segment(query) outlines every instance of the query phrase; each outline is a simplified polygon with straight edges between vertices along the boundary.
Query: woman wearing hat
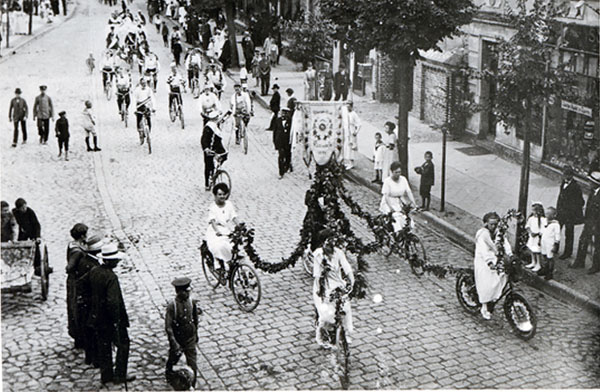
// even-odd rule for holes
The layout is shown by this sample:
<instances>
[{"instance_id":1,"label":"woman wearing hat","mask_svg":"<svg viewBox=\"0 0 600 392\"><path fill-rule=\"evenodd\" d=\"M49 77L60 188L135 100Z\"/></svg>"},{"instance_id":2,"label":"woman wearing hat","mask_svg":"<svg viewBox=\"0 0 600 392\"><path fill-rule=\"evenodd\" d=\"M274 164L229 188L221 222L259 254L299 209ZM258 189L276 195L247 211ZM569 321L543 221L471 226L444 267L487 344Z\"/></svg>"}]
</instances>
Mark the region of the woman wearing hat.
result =
<instances>
[{"instance_id":1,"label":"woman wearing hat","mask_svg":"<svg viewBox=\"0 0 600 392\"><path fill-rule=\"evenodd\" d=\"M214 171L214 161L215 157L223 161L227 159L225 149L222 142L222 136L221 131L217 123L220 113L216 110L212 110L206 114L206 119L207 121L203 129L201 140L201 145L203 150L204 156L205 172L204 170L205 182L205 189L209 190L210 179Z\"/></svg>"}]
</instances>

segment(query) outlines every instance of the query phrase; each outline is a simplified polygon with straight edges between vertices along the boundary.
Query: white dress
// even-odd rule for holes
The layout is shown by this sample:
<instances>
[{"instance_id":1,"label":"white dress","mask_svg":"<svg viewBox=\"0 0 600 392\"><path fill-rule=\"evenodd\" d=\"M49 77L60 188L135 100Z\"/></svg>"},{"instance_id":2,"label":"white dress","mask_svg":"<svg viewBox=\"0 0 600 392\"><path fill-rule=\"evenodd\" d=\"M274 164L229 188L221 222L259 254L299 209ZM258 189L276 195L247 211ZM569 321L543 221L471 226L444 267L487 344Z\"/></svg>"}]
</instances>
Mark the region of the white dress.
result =
<instances>
[{"instance_id":1,"label":"white dress","mask_svg":"<svg viewBox=\"0 0 600 392\"><path fill-rule=\"evenodd\" d=\"M330 268L330 270L326 277L325 286L325 295L323 299L317 295L319 288L319 281L321 276L323 259L325 256L322 248L317 248L313 254L314 263L313 272L314 281L313 288L313 299L319 318L319 327L326 323L335 323L335 303L329 300L330 294L337 288L345 288L347 283L342 277L342 270L348 277L352 285L354 284L354 275L350 264L347 260L343 251L335 247L332 257L328 257L327 262ZM344 323L347 333L351 334L353 331L352 316L350 302L347 298L342 309L345 311Z\"/></svg>"},{"instance_id":2,"label":"white dress","mask_svg":"<svg viewBox=\"0 0 600 392\"><path fill-rule=\"evenodd\" d=\"M474 264L474 270L476 289L481 303L485 303L499 299L505 286L507 281L507 277L505 273L499 273L488 266L490 262L495 266L497 261L496 254L496 247L488 228L480 228L475 237L476 241ZM507 255L511 255L512 251L507 239L505 238L504 248Z\"/></svg>"},{"instance_id":3,"label":"white dress","mask_svg":"<svg viewBox=\"0 0 600 392\"><path fill-rule=\"evenodd\" d=\"M361 127L361 121L356 112L354 111L348 111L348 122L347 133L345 134L344 147L344 159L350 161L355 160L356 150L358 149L357 140L357 136L359 131Z\"/></svg>"},{"instance_id":4,"label":"white dress","mask_svg":"<svg viewBox=\"0 0 600 392\"><path fill-rule=\"evenodd\" d=\"M392 211L398 211L393 214L394 221L393 226L395 231L403 230L407 223L406 215L402 211L402 204L409 204L416 205L411 189L405 177L401 176L396 183L391 176L384 179L381 194L382 192L382 197L380 205L380 211L385 214L386 214ZM386 199L387 195L392 204L390 206ZM414 228L414 221L411 220L411 229Z\"/></svg>"},{"instance_id":5,"label":"white dress","mask_svg":"<svg viewBox=\"0 0 600 392\"><path fill-rule=\"evenodd\" d=\"M541 244L541 253L549 258L554 258L553 248L555 243L559 243L561 238L561 230L559 222L557 220L553 220L548 222L546 226L542 229Z\"/></svg>"},{"instance_id":6,"label":"white dress","mask_svg":"<svg viewBox=\"0 0 600 392\"><path fill-rule=\"evenodd\" d=\"M207 222L215 221L221 236L217 236L211 224L208 224L205 237L210 251L215 258L228 262L232 257L231 251L233 245L227 235L232 232L235 226L233 219L237 217L234 206L230 201L226 201L224 206L220 207L215 203L212 204L209 210Z\"/></svg>"},{"instance_id":7,"label":"white dress","mask_svg":"<svg viewBox=\"0 0 600 392\"><path fill-rule=\"evenodd\" d=\"M528 219L525 228L531 231L529 238L527 242L527 246L531 252L536 253L541 253L541 235L543 228L547 225L547 221L545 217L539 217L531 215ZM532 234L538 234L535 236Z\"/></svg>"},{"instance_id":8,"label":"white dress","mask_svg":"<svg viewBox=\"0 0 600 392\"><path fill-rule=\"evenodd\" d=\"M391 134L383 133L382 140L385 146L383 152L383 167L382 178L386 178L391 174L390 169L391 163L398 160L398 143L396 134L393 131ZM393 149L388 148L393 145Z\"/></svg>"},{"instance_id":9,"label":"white dress","mask_svg":"<svg viewBox=\"0 0 600 392\"><path fill-rule=\"evenodd\" d=\"M376 144L374 148L373 159L374 157L374 170L382 170L383 168L383 155L385 147L382 143L380 144Z\"/></svg>"}]
</instances>

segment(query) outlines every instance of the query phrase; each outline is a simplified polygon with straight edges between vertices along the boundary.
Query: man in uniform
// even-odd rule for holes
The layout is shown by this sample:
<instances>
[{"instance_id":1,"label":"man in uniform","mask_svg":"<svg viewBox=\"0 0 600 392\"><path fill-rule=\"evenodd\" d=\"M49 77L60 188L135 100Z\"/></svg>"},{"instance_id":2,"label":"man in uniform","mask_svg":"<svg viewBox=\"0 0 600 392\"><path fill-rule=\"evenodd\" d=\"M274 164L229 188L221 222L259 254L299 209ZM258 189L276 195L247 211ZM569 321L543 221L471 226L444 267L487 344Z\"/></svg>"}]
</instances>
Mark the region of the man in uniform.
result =
<instances>
[{"instance_id":1,"label":"man in uniform","mask_svg":"<svg viewBox=\"0 0 600 392\"><path fill-rule=\"evenodd\" d=\"M191 279L187 278L179 278L171 281L176 291L176 298L168 303L165 319L165 327L169 343L169 354L166 366L166 375L167 381L170 381L173 371L173 367L179 360L183 353L186 359L187 365L193 370L194 374L192 385L195 387L198 370L197 365L197 359L196 344L198 340L198 315L202 314L202 310L198 308L196 300L190 300L191 286Z\"/></svg>"},{"instance_id":2,"label":"man in uniform","mask_svg":"<svg viewBox=\"0 0 600 392\"><path fill-rule=\"evenodd\" d=\"M113 270L123 257L116 244L110 243L102 246L102 265L91 270L89 274L90 298L90 311L88 324L94 329L98 350L97 357L101 372L101 380L103 384L110 382L117 384L135 380L135 376L127 375L127 368L130 342L127 330L129 322L118 278ZM113 371L112 345L116 346L117 351L115 367Z\"/></svg>"},{"instance_id":3,"label":"man in uniform","mask_svg":"<svg viewBox=\"0 0 600 392\"><path fill-rule=\"evenodd\" d=\"M51 98L46 94L47 86L41 84L40 89L40 94L35 98L33 110L33 121L37 120L38 132L40 139L40 144L47 144L50 124L49 126L50 119L54 120L54 112Z\"/></svg>"}]
</instances>

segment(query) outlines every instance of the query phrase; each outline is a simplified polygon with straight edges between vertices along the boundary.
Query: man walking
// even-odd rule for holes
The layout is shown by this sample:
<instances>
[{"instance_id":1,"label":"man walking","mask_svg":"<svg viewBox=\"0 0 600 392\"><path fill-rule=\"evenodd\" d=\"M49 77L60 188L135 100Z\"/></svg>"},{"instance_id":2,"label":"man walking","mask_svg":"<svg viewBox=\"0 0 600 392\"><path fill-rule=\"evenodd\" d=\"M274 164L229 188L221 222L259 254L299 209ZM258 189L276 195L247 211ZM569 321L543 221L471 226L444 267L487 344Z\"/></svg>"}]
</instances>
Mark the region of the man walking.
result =
<instances>
[{"instance_id":1,"label":"man walking","mask_svg":"<svg viewBox=\"0 0 600 392\"><path fill-rule=\"evenodd\" d=\"M278 153L278 159L279 179L282 179L284 175L291 167L291 144L290 135L291 131L290 123L289 110L287 107L283 107L274 122L273 139L274 146Z\"/></svg>"},{"instance_id":2,"label":"man walking","mask_svg":"<svg viewBox=\"0 0 600 392\"><path fill-rule=\"evenodd\" d=\"M54 112L51 98L46 94L47 86L41 84L40 89L40 94L35 99L33 110L33 120L37 121L38 131L40 138L40 144L47 144L48 136L49 135L50 119L54 120Z\"/></svg>"},{"instance_id":3,"label":"man walking","mask_svg":"<svg viewBox=\"0 0 600 392\"><path fill-rule=\"evenodd\" d=\"M346 71L344 63L340 65L340 70L335 74L334 79L334 86L335 96L334 100L337 101L341 98L345 101L347 98L348 92L350 85L350 80L349 75Z\"/></svg>"},{"instance_id":4,"label":"man walking","mask_svg":"<svg viewBox=\"0 0 600 392\"><path fill-rule=\"evenodd\" d=\"M274 124L279 112L281 103L281 97L279 91L279 87L276 83L272 86L273 94L270 101L269 105L270 109L273 113L267 130L274 130Z\"/></svg>"},{"instance_id":5,"label":"man walking","mask_svg":"<svg viewBox=\"0 0 600 392\"><path fill-rule=\"evenodd\" d=\"M261 57L258 64L258 71L261 84L261 96L267 96L270 84L270 78L271 66L267 56L261 54Z\"/></svg>"},{"instance_id":6,"label":"man walking","mask_svg":"<svg viewBox=\"0 0 600 392\"><path fill-rule=\"evenodd\" d=\"M21 96L22 92L20 88L15 88L15 97L11 101L9 111L9 121L12 121L14 125L13 142L12 147L16 147L18 140L18 128L20 123L23 138L22 144L25 144L27 140L27 135L26 122L28 114L28 107L26 102Z\"/></svg>"},{"instance_id":7,"label":"man walking","mask_svg":"<svg viewBox=\"0 0 600 392\"><path fill-rule=\"evenodd\" d=\"M246 68L248 72L251 72L252 62L254 54L254 45L248 31L247 30L244 34L241 45L243 49L243 53L245 60Z\"/></svg>"},{"instance_id":8,"label":"man walking","mask_svg":"<svg viewBox=\"0 0 600 392\"><path fill-rule=\"evenodd\" d=\"M97 357L101 371L101 380L103 384L110 382L117 384L124 383L135 380L135 376L128 375L127 370L130 342L127 330L129 322L118 278L113 270L124 255L118 249L117 245L112 242L103 246L101 256L103 264L89 271L90 303L89 325L94 329L98 348ZM115 365L113 370L112 345L117 349Z\"/></svg>"},{"instance_id":9,"label":"man walking","mask_svg":"<svg viewBox=\"0 0 600 392\"><path fill-rule=\"evenodd\" d=\"M579 185L573 178L574 173L572 167L566 166L563 172L563 179L561 183L559 194L556 206L557 210L557 218L560 224L565 227L565 244L563 252L559 258L563 260L571 257L573 251L574 233L574 226L583 223L583 209L584 201L581 189Z\"/></svg>"},{"instance_id":10,"label":"man walking","mask_svg":"<svg viewBox=\"0 0 600 392\"><path fill-rule=\"evenodd\" d=\"M585 221L584 228L580 236L576 259L571 268L584 268L589 244L593 239L594 248L592 268L587 272L591 275L600 271L600 171L595 171L590 174L588 178L592 181L595 188L591 193L587 201L585 212Z\"/></svg>"}]
</instances>

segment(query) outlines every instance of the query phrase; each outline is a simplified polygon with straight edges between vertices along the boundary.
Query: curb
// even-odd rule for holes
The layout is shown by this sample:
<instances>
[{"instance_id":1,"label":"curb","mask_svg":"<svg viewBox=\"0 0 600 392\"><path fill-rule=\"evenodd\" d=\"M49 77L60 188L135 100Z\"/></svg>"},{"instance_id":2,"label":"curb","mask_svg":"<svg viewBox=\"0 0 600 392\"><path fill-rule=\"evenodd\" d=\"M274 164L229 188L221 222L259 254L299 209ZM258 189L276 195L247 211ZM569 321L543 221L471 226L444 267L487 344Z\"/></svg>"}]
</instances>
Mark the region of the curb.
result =
<instances>
[{"instance_id":1,"label":"curb","mask_svg":"<svg viewBox=\"0 0 600 392\"><path fill-rule=\"evenodd\" d=\"M579 307L596 316L600 316L600 303L572 289L565 285L554 280L546 280L528 271L525 271L525 277L521 280L528 285L554 298ZM426 211L422 211L420 216L424 216L427 223L430 223L440 229L448 239L474 254L475 248L475 242L472 237L462 230L440 218ZM371 183L367 180L351 172L346 171L344 175L350 180L365 187L378 194L379 190L377 186Z\"/></svg>"},{"instance_id":2,"label":"curb","mask_svg":"<svg viewBox=\"0 0 600 392\"><path fill-rule=\"evenodd\" d=\"M42 37L59 27L73 18L77 14L79 7L79 2L74 4L72 12L60 23L52 26L36 34L32 34L32 36L28 39L14 47L10 48L6 48L9 52L0 59L0 64L8 60L18 53L18 50Z\"/></svg>"}]
</instances>

